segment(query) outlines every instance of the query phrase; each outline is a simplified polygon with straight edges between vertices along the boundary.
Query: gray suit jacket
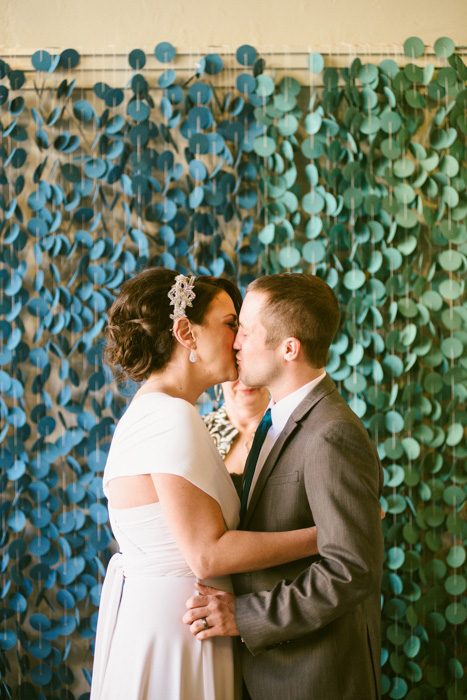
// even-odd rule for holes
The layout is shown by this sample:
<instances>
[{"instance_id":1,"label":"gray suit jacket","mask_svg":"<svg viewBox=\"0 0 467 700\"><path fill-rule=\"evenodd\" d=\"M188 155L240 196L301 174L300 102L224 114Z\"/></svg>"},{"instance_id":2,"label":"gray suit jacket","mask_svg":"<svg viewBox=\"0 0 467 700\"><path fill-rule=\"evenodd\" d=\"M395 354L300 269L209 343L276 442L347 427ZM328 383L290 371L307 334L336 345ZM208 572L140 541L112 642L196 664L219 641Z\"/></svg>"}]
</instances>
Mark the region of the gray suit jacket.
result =
<instances>
[{"instance_id":1,"label":"gray suit jacket","mask_svg":"<svg viewBox=\"0 0 467 700\"><path fill-rule=\"evenodd\" d=\"M362 423L339 394L333 382L327 375L296 408L274 445L262 469L240 528L253 531L281 531L317 525L319 556L252 573L238 574L233 577L236 595L235 618L242 640L240 652L245 683L253 700L373 700L379 697L380 661L380 591L382 571L383 547L379 500L383 478L378 455Z\"/></svg>"}]
</instances>

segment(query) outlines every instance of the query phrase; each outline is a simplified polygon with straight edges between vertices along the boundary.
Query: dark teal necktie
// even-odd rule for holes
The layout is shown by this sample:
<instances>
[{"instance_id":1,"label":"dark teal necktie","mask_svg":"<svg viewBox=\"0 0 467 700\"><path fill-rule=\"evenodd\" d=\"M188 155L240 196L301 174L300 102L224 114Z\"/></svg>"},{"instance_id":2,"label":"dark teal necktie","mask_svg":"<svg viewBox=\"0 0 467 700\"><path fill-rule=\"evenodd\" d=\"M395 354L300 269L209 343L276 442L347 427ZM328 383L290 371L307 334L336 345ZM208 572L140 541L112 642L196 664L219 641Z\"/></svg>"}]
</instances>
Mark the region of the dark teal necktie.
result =
<instances>
[{"instance_id":1,"label":"dark teal necktie","mask_svg":"<svg viewBox=\"0 0 467 700\"><path fill-rule=\"evenodd\" d=\"M252 444L245 466L243 488L241 499L240 520L242 520L247 508L248 498L251 485L260 451L266 436L272 423L271 410L269 407L264 415L256 430Z\"/></svg>"}]
</instances>

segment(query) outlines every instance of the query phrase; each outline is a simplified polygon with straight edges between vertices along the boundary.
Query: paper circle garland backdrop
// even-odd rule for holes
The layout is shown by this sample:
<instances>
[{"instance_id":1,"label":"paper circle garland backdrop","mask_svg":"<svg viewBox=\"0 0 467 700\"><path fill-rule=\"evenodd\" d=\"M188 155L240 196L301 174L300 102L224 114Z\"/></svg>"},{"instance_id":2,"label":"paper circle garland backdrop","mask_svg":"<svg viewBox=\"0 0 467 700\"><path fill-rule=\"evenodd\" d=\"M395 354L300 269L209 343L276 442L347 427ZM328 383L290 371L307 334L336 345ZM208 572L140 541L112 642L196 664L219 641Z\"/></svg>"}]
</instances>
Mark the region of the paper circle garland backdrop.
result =
<instances>
[{"instance_id":1,"label":"paper circle garland backdrop","mask_svg":"<svg viewBox=\"0 0 467 700\"><path fill-rule=\"evenodd\" d=\"M152 53L135 48L127 56L128 83L111 86L101 80L84 90L78 51L34 52L28 72L0 59L0 104L2 135L0 158L0 363L1 601L0 652L2 697L87 697L74 689L89 681L100 588L113 544L100 480L112 432L135 388L130 381L117 387L102 357L106 313L123 281L149 264L172 267L183 273L227 275L244 289L255 276L294 269L322 276L336 291L342 310L341 326L331 348L327 370L377 443L385 474L383 529L387 546L382 594L382 695L389 698L462 698L466 692L466 457L465 428L467 316L465 285L467 266L466 68L464 57L447 36L436 40L432 54L419 37L408 38L399 57L372 63L360 57L338 69L316 50L306 57L307 81L288 76L277 79L255 47L243 44L232 57L210 53L200 58L187 79L177 63L182 60L169 42L159 42ZM211 409L215 396L208 394L202 410Z\"/></svg>"}]
</instances>

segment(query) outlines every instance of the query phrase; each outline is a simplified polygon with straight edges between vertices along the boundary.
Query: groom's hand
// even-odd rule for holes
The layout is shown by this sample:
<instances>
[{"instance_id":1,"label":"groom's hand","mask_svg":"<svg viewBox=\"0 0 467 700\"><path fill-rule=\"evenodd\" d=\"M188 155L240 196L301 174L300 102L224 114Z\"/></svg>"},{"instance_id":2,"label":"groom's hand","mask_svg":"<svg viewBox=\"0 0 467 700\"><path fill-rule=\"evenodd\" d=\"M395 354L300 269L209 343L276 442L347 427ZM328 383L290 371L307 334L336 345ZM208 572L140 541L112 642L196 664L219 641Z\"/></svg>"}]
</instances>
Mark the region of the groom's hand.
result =
<instances>
[{"instance_id":1,"label":"groom's hand","mask_svg":"<svg viewBox=\"0 0 467 700\"><path fill-rule=\"evenodd\" d=\"M195 583L196 587L200 594L192 597L186 603L188 610L183 617L183 623L190 625L190 630L197 639L202 640L216 636L238 636L239 634L234 617L234 606L235 596L203 584ZM205 619L208 626L206 629L203 619Z\"/></svg>"}]
</instances>

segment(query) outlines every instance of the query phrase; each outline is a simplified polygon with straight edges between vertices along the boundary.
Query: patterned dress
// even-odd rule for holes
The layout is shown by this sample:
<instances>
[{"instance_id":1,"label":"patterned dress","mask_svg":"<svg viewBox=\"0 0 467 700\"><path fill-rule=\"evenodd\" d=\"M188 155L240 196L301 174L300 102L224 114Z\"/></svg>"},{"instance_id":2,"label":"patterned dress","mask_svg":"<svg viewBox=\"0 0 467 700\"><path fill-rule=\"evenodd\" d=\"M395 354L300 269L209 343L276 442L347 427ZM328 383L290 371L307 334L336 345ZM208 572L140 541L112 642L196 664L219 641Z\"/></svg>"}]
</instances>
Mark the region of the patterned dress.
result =
<instances>
[{"instance_id":1,"label":"patterned dress","mask_svg":"<svg viewBox=\"0 0 467 700\"><path fill-rule=\"evenodd\" d=\"M205 415L202 418L212 437L219 453L224 461L239 433L239 431L233 426L228 417L225 408L223 404L220 408ZM242 489L242 483L243 477L239 474L230 474L239 495Z\"/></svg>"}]
</instances>

